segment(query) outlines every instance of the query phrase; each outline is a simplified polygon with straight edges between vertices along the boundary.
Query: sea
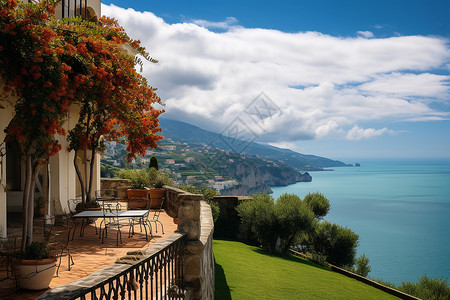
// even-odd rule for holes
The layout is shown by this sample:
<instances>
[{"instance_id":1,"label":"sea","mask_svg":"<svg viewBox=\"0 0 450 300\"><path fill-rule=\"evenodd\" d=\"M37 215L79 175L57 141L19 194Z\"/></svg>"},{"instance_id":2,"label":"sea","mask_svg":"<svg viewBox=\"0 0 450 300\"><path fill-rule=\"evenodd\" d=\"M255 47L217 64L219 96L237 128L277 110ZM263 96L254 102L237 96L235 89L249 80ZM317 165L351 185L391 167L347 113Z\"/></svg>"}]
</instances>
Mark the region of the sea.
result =
<instances>
[{"instance_id":1,"label":"sea","mask_svg":"<svg viewBox=\"0 0 450 300\"><path fill-rule=\"evenodd\" d=\"M450 279L450 160L385 160L360 160L360 167L337 167L332 170L311 172L312 182L302 182L282 187L272 187L274 199L284 193L294 193L302 198L310 192L319 192L325 195L331 204L331 209L325 219L350 229L359 235L358 256L364 254L369 257L371 269L369 278L378 278L398 284L404 281L417 282L420 277L426 274L428 277Z\"/></svg>"}]
</instances>

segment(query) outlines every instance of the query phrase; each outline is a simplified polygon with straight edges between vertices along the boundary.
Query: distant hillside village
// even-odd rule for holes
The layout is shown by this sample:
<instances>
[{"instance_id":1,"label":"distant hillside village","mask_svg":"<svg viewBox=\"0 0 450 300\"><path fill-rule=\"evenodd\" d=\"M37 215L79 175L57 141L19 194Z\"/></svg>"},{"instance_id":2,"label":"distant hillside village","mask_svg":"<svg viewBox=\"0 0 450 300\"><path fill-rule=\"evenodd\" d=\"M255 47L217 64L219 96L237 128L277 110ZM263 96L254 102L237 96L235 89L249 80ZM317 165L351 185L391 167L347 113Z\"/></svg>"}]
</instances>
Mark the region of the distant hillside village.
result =
<instances>
[{"instance_id":1,"label":"distant hillside village","mask_svg":"<svg viewBox=\"0 0 450 300\"><path fill-rule=\"evenodd\" d=\"M241 152L227 151L231 148L226 137L183 122L165 119L161 119L160 124L163 131L164 139L158 143L158 147L152 150L148 150L145 156L139 156L129 164L125 161L126 149L124 144L112 142L106 144L106 149L102 157L101 177L114 177L120 169L129 168L138 169L148 166L152 154L158 159L160 170L170 173L175 185L192 185L197 188L210 187L219 191L221 195L250 195L256 193L271 192L270 186L283 186L299 182L305 182L313 180L307 171L317 171L326 168L341 166L350 166L342 162L312 155L306 155L289 150L261 144L239 140L232 141L246 146Z\"/></svg>"},{"instance_id":2,"label":"distant hillside village","mask_svg":"<svg viewBox=\"0 0 450 300\"><path fill-rule=\"evenodd\" d=\"M155 155L158 159L160 170L171 174L173 182L177 185L192 185L198 187L209 187L219 191L219 192L233 187L239 185L238 181L227 176L221 175L211 168L206 167L210 164L209 159L205 159L206 156L217 152L224 152L224 155L230 155L229 151L225 151L218 149L213 149L207 146L193 147L186 143L176 142L167 137L159 146L156 150L147 150L146 156L136 158L128 165L124 158L126 152L124 145L113 142L107 143L106 151L104 153L101 160L103 165L102 172L102 177L112 177L115 173L113 168L107 168L110 166L118 168L140 168L149 164L151 155ZM235 161L231 158L227 161L231 163Z\"/></svg>"}]
</instances>

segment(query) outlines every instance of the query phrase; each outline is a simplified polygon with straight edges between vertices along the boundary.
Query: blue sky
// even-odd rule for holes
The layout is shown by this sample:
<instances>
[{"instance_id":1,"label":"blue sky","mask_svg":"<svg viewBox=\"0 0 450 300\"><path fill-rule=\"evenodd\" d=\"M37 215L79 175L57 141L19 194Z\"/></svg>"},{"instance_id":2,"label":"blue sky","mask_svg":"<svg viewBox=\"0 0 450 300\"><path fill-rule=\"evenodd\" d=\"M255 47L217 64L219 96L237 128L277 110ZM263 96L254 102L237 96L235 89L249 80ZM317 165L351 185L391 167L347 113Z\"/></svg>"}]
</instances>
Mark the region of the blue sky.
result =
<instances>
[{"instance_id":1,"label":"blue sky","mask_svg":"<svg viewBox=\"0 0 450 300\"><path fill-rule=\"evenodd\" d=\"M133 38L140 39L152 56L160 61L157 65L145 64L143 73L165 102L166 117L188 122L219 133L240 119L257 141L290 148L301 153L319 155L351 162L360 158L450 158L450 19L450 1L393 0L389 1L158 1L107 1L103 0L102 13L115 17ZM251 115L261 103L270 108L264 115Z\"/></svg>"}]
</instances>

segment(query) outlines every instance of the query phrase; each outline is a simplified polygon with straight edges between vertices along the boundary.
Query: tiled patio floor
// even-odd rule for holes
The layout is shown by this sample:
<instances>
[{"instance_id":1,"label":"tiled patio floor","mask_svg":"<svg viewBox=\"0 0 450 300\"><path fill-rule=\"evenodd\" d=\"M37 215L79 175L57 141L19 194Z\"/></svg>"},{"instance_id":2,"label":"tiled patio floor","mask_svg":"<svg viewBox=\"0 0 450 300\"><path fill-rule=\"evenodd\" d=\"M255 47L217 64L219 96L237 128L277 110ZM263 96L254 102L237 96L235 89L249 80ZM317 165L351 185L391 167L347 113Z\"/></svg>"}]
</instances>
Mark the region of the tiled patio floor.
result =
<instances>
[{"instance_id":1,"label":"tiled patio floor","mask_svg":"<svg viewBox=\"0 0 450 300\"><path fill-rule=\"evenodd\" d=\"M177 229L177 225L173 223L173 219L165 213L163 211L158 219L164 224L164 234L162 234L160 226L158 224L158 233L155 232L154 222L152 223L153 237L146 241L145 234L139 231L139 226L135 227L135 235L128 238L128 228L124 226L121 230L122 234L122 242L116 247L116 231L112 230L108 232L108 237L103 245L96 232L93 224L87 226L83 237L80 237L78 228L73 241L69 241L69 248L75 264L71 267L71 271L68 270L68 266L67 257L63 257L58 277L53 278L49 288L51 288L68 283L86 276L95 271L114 263L116 259L125 255L128 251L133 250L150 247L155 241L169 236ZM34 299L46 291L33 292L16 290L11 279L0 282L0 299L18 299L23 300L30 299ZM42 236L42 229L35 225L35 236ZM5 277L5 272L0 272L0 279ZM101 220L97 220L97 227ZM20 231L15 234L21 235ZM34 238L39 240L39 237Z\"/></svg>"}]
</instances>

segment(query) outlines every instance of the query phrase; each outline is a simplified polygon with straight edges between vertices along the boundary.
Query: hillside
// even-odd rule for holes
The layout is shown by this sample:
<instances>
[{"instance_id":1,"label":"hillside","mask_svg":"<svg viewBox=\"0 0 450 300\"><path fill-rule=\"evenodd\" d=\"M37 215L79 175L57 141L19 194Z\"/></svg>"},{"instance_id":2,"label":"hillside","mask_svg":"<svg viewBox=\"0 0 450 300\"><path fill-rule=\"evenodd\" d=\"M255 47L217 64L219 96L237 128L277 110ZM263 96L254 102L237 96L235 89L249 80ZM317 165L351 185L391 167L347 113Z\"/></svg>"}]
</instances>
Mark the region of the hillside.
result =
<instances>
[{"instance_id":1,"label":"hillside","mask_svg":"<svg viewBox=\"0 0 450 300\"><path fill-rule=\"evenodd\" d=\"M291 150L278 148L272 146L251 142L247 144L244 153L257 156L267 159L277 161L281 161L292 167L301 171L321 170L323 168L348 166L343 162L313 155L307 155L295 152ZM227 138L220 134L205 130L193 125L184 122L160 118L160 126L162 129L162 135L175 141L190 143L209 145L213 145L221 150L232 151L227 143ZM241 141L243 144L248 142Z\"/></svg>"},{"instance_id":2,"label":"hillside","mask_svg":"<svg viewBox=\"0 0 450 300\"><path fill-rule=\"evenodd\" d=\"M183 122L165 119L161 119L160 124L164 138L157 149L147 151L147 155L143 157L138 157L130 164L125 163L126 148L124 144L106 143L107 148L102 157L102 177L111 177L117 172L118 168L139 168L148 165L150 156L155 155L159 162L161 170L171 173L175 183L179 185L193 185L199 188L207 186L218 190L223 195L250 195L256 193L271 192L270 186L281 186L313 180L306 170L321 170L326 167L345 166L344 163L312 155L305 155L288 150L251 142L242 153L233 152L227 147L226 138L220 135Z\"/></svg>"}]
</instances>

